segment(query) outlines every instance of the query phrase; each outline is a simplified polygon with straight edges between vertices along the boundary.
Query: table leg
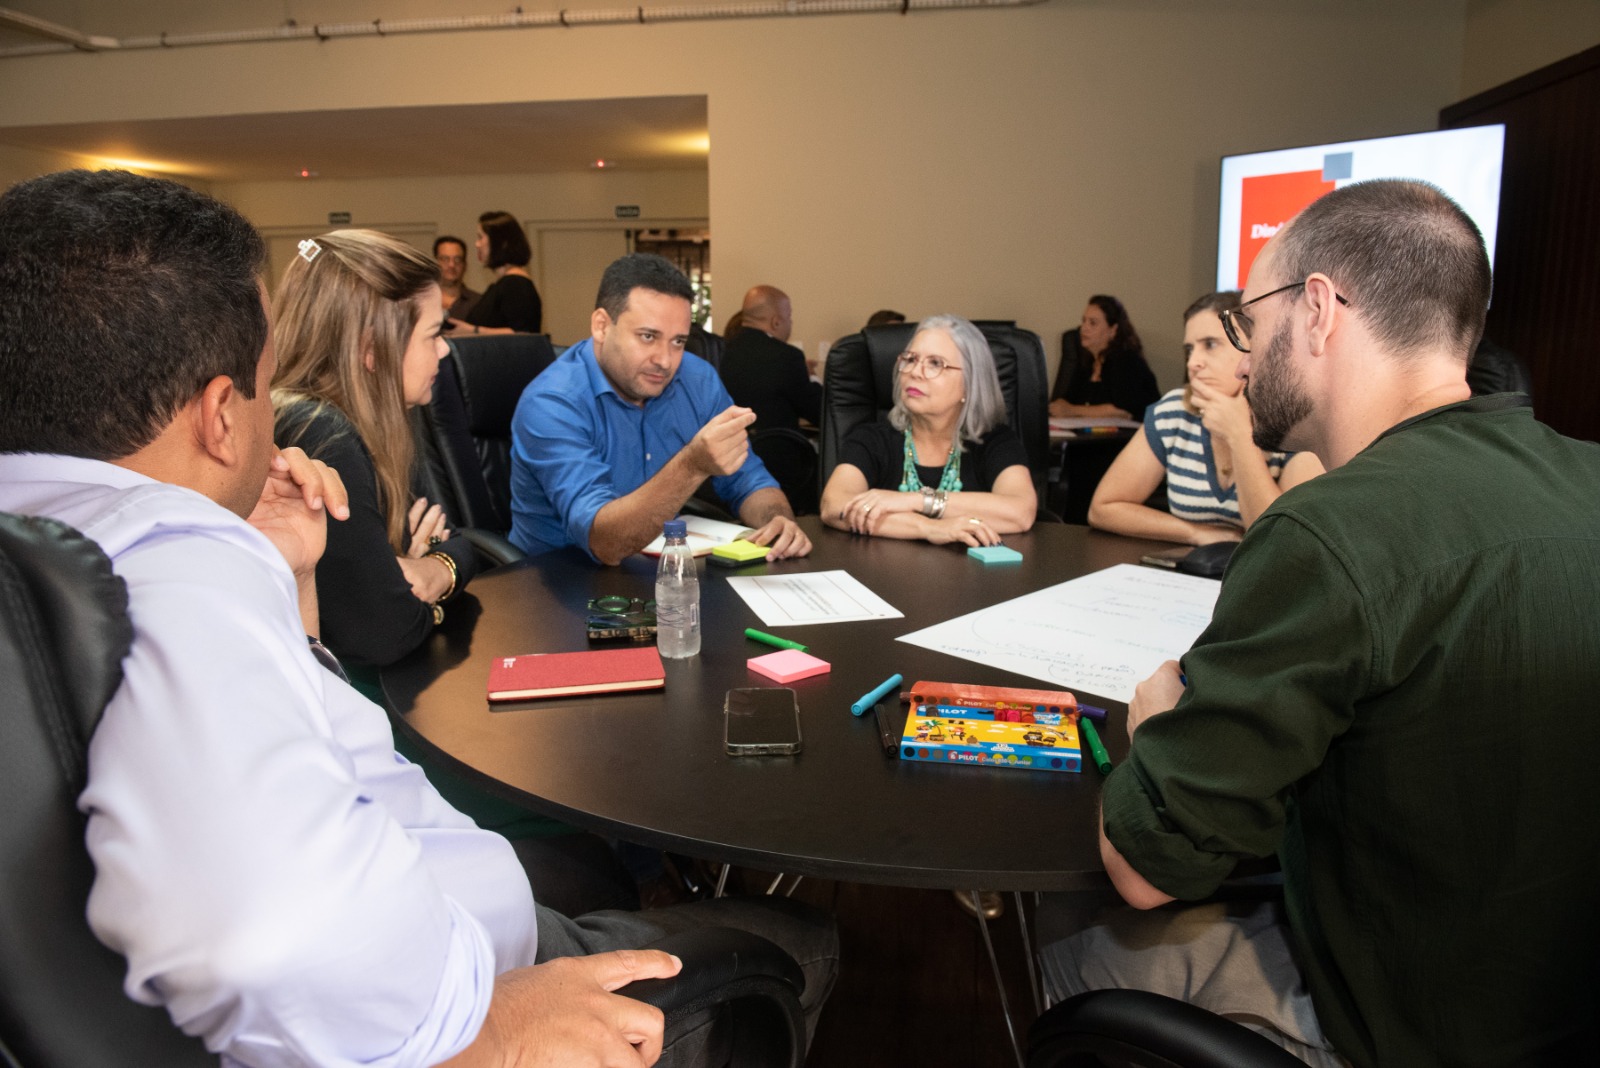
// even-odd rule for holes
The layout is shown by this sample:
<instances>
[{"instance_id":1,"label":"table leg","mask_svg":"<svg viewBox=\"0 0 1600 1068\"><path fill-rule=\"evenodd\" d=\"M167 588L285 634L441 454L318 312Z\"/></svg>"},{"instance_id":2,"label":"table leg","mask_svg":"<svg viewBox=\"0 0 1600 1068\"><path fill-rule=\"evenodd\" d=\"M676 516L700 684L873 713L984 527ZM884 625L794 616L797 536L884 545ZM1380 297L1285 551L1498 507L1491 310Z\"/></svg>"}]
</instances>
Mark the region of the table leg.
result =
<instances>
[{"instance_id":1,"label":"table leg","mask_svg":"<svg viewBox=\"0 0 1600 1068\"><path fill-rule=\"evenodd\" d=\"M1042 1015L1044 1010L1035 958L1031 948L1031 941L1025 913L1022 891L1014 891L1014 901L1021 933L1022 944L1036 1015Z\"/></svg>"},{"instance_id":2,"label":"table leg","mask_svg":"<svg viewBox=\"0 0 1600 1068\"><path fill-rule=\"evenodd\" d=\"M1016 1033L1014 1020L1007 995L1004 980L988 928L988 922L983 916L978 891L973 889L970 893L974 912L977 916L983 940L990 962L1013 1051L1019 1068L1026 1068L1022 1049Z\"/></svg>"}]
</instances>

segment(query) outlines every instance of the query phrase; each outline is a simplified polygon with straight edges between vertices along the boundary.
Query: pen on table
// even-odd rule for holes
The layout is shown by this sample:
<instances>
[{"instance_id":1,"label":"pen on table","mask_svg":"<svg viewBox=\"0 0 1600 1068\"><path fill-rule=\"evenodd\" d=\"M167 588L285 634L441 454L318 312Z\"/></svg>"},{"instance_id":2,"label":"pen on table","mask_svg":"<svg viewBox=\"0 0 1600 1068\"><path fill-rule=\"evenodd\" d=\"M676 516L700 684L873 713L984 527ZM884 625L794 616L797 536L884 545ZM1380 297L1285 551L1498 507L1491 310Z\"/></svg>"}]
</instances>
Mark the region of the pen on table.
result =
<instances>
[{"instance_id":1,"label":"pen on table","mask_svg":"<svg viewBox=\"0 0 1600 1068\"><path fill-rule=\"evenodd\" d=\"M1087 745L1091 756L1095 765L1102 774L1109 774L1112 769L1112 763L1091 720L1085 717L1080 717L1078 724L1080 734Z\"/></svg>"},{"instance_id":2,"label":"pen on table","mask_svg":"<svg viewBox=\"0 0 1600 1068\"><path fill-rule=\"evenodd\" d=\"M887 680L864 695L851 706L851 711L854 716L861 716L903 681L903 676L899 673L890 676Z\"/></svg>"},{"instance_id":3,"label":"pen on table","mask_svg":"<svg viewBox=\"0 0 1600 1068\"><path fill-rule=\"evenodd\" d=\"M744 634L749 639L782 649L790 649L804 652L808 650L808 646L757 630L753 628L746 628Z\"/></svg>"}]
</instances>

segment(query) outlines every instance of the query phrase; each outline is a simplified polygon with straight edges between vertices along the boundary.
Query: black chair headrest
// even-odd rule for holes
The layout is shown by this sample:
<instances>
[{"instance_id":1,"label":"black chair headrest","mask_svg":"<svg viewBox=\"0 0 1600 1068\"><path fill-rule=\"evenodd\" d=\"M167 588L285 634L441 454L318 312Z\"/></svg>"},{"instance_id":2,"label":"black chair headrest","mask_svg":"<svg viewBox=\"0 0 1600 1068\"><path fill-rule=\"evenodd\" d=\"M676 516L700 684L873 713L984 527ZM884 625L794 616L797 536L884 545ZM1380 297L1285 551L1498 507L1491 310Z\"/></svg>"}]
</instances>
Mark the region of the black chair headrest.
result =
<instances>
[{"instance_id":1,"label":"black chair headrest","mask_svg":"<svg viewBox=\"0 0 1600 1068\"><path fill-rule=\"evenodd\" d=\"M0 586L3 590L6 659L19 658L3 672L17 686L38 695L41 714L51 718L50 732L61 768L72 788L80 791L86 782L86 747L105 705L122 681L121 662L132 642L132 627L127 617L127 591L99 546L66 525L47 518L0 514Z\"/></svg>"},{"instance_id":2,"label":"black chair headrest","mask_svg":"<svg viewBox=\"0 0 1600 1068\"><path fill-rule=\"evenodd\" d=\"M469 431L476 438L507 437L516 405L526 385L554 361L556 357L548 335L510 334L466 337L452 339L460 385L470 419Z\"/></svg>"}]
</instances>

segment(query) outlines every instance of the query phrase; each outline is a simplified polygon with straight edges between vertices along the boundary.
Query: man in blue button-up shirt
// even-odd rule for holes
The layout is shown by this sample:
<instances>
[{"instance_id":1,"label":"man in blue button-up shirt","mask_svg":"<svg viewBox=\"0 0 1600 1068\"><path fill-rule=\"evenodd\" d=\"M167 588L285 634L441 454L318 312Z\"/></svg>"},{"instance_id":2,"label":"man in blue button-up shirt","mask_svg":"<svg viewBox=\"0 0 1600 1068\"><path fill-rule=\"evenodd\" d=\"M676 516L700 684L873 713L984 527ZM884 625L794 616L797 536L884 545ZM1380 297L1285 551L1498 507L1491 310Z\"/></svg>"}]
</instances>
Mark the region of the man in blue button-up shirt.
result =
<instances>
[{"instance_id":1,"label":"man in blue button-up shirt","mask_svg":"<svg viewBox=\"0 0 1600 1068\"><path fill-rule=\"evenodd\" d=\"M592 337L570 349L525 389L513 418L512 541L531 554L577 544L598 561L612 565L647 545L708 477L718 495L755 532L749 540L769 547L768 560L807 555L812 543L795 521L789 501L749 447L747 429L755 418L751 410L735 406L712 367L686 351L692 293L687 277L659 255L633 254L615 262L606 269L591 321Z\"/></svg>"}]
</instances>

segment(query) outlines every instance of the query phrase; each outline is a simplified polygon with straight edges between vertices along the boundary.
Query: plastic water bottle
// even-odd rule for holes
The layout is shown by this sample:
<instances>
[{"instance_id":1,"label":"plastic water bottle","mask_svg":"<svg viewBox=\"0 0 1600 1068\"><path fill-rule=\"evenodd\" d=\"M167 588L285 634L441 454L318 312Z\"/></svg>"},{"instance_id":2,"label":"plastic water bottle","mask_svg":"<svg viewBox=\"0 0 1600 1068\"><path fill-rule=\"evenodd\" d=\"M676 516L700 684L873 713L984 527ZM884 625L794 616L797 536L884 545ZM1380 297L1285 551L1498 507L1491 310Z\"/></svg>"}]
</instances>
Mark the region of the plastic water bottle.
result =
<instances>
[{"instance_id":1,"label":"plastic water bottle","mask_svg":"<svg viewBox=\"0 0 1600 1068\"><path fill-rule=\"evenodd\" d=\"M701 648L700 605L698 573L694 557L687 543L685 521L674 519L664 523L665 547L659 560L655 591L658 651L663 658L676 659L697 656Z\"/></svg>"}]
</instances>

